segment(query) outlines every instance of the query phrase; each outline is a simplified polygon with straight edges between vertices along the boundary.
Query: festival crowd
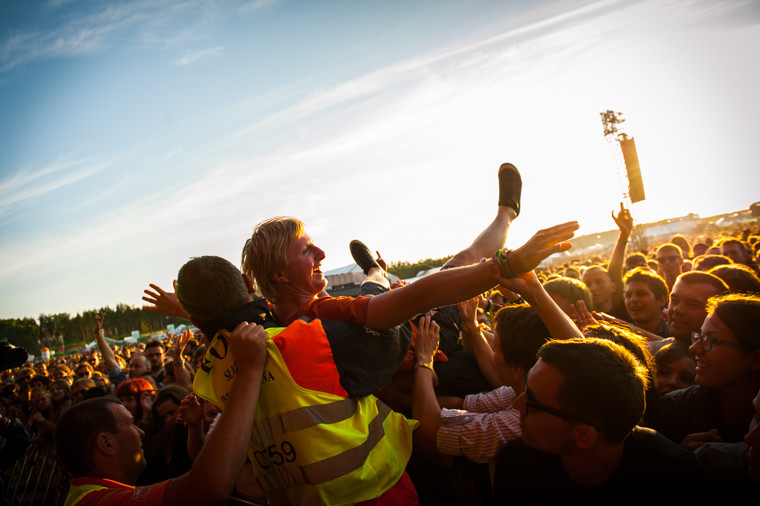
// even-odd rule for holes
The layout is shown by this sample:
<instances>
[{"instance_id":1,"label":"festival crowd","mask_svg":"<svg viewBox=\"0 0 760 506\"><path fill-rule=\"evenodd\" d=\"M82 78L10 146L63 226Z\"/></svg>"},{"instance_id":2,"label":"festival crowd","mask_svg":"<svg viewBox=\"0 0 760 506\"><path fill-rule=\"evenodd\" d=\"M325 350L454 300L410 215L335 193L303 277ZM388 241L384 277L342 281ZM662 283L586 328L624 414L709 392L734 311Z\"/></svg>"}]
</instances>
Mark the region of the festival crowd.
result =
<instances>
[{"instance_id":1,"label":"festival crowd","mask_svg":"<svg viewBox=\"0 0 760 506\"><path fill-rule=\"evenodd\" d=\"M366 276L357 297L330 297L321 265L325 257L298 219L279 217L259 223L243 247L240 268L217 256L194 257L180 267L172 292L151 283L144 296L149 309L187 319L193 330L133 344L109 345L103 331L104 315L96 315L95 349L2 371L0 435L27 432L32 445L51 445L70 478L67 505L166 505L223 504L232 496L258 504L500 504L524 500L539 504L679 502L739 504L760 497L760 228L757 224L685 234L637 252L628 244L634 229L631 214L623 205L612 216L620 234L610 256L568 256L576 221L541 230L523 245L505 249L510 224L519 216L522 179L513 164L503 164L498 171L499 198L496 217L438 271L411 283L389 281L384 260L356 239L348 247ZM3 471L11 467L17 454L0 458Z\"/></svg>"}]
</instances>

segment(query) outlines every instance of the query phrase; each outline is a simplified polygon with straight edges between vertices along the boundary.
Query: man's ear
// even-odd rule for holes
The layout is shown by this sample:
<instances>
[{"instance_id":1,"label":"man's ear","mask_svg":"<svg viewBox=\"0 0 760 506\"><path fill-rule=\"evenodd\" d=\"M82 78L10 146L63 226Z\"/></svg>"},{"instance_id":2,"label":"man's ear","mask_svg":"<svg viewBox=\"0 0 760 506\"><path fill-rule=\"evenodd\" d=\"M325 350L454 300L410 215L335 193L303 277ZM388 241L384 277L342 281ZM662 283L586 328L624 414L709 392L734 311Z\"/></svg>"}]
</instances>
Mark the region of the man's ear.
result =
<instances>
[{"instance_id":1,"label":"man's ear","mask_svg":"<svg viewBox=\"0 0 760 506\"><path fill-rule=\"evenodd\" d=\"M102 432L97 435L96 442L96 446L98 450L107 455L114 455L116 451L114 444L115 442L111 434L106 432Z\"/></svg>"},{"instance_id":2,"label":"man's ear","mask_svg":"<svg viewBox=\"0 0 760 506\"><path fill-rule=\"evenodd\" d=\"M667 295L663 295L658 301L658 303L661 309L666 308L669 306L669 299Z\"/></svg>"},{"instance_id":3,"label":"man's ear","mask_svg":"<svg viewBox=\"0 0 760 506\"><path fill-rule=\"evenodd\" d=\"M269 277L274 281L277 282L287 282L288 280L284 273L280 272L273 274Z\"/></svg>"},{"instance_id":4,"label":"man's ear","mask_svg":"<svg viewBox=\"0 0 760 506\"><path fill-rule=\"evenodd\" d=\"M590 425L581 423L575 426L573 430L573 434L575 439L576 448L580 450L585 450L594 447L598 441L599 435L597 429Z\"/></svg>"},{"instance_id":5,"label":"man's ear","mask_svg":"<svg viewBox=\"0 0 760 506\"><path fill-rule=\"evenodd\" d=\"M242 278L247 288L249 294L253 294L257 292L256 291L252 280L248 274L242 273L241 274Z\"/></svg>"}]
</instances>

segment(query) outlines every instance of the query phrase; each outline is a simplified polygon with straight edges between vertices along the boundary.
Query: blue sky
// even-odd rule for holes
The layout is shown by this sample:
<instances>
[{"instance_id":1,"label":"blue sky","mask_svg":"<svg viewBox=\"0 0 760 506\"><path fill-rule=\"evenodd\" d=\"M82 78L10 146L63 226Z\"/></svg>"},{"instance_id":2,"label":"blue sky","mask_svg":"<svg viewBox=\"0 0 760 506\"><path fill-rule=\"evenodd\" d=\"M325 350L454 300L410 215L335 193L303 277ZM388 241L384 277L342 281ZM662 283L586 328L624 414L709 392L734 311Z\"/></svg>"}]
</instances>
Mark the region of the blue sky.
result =
<instances>
[{"instance_id":1,"label":"blue sky","mask_svg":"<svg viewBox=\"0 0 760 506\"><path fill-rule=\"evenodd\" d=\"M703 216L742 209L759 200L756 139L760 82L760 5L755 1L382 1L55 1L5 1L0 8L0 317L36 316L41 313L74 312L122 302L136 305L149 281L169 287L180 265L191 256L216 253L238 264L241 246L255 224L274 215L298 216L327 255L326 269L351 263L347 242L358 237L392 261L449 255L465 246L495 215L495 172L502 161L513 161L524 174L523 212L511 229L508 244L518 245L541 227L576 218L583 234L615 227L609 216L620 199L619 162L601 132L599 112L610 108L625 113L627 132L635 137L648 199L632 208L637 220L648 221L695 212ZM724 178L730 191L716 192L714 182Z\"/></svg>"}]
</instances>

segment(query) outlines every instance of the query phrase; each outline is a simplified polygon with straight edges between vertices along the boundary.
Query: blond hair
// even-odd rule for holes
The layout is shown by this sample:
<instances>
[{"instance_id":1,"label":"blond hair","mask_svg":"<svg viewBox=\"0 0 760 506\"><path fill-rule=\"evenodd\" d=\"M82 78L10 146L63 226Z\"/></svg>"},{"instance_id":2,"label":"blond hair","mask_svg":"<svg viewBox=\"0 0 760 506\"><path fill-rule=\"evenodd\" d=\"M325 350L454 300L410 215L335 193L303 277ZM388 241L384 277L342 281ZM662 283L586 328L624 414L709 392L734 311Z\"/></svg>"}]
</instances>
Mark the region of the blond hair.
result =
<instances>
[{"instance_id":1,"label":"blond hair","mask_svg":"<svg viewBox=\"0 0 760 506\"><path fill-rule=\"evenodd\" d=\"M287 266L287 251L291 244L304 234L304 226L301 221L290 217L275 217L260 223L255 227L252 235L245 243L241 257L241 270L255 281L257 288L264 297L273 303L277 303L279 295L276 287L272 280L272 276Z\"/></svg>"}]
</instances>

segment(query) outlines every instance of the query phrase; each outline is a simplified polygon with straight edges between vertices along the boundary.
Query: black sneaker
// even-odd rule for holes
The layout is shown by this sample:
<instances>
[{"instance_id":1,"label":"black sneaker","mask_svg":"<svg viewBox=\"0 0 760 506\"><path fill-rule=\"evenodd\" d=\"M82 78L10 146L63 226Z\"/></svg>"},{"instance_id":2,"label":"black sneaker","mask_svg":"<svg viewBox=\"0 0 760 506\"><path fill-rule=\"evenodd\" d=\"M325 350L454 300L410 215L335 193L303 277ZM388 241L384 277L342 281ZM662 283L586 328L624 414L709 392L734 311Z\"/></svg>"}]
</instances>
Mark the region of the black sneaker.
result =
<instances>
[{"instance_id":1,"label":"black sneaker","mask_svg":"<svg viewBox=\"0 0 760 506\"><path fill-rule=\"evenodd\" d=\"M515 210L517 216L520 212L520 203L522 184L520 173L512 163L505 163L500 166L498 174L499 184L499 200L498 205L509 207Z\"/></svg>"},{"instance_id":2,"label":"black sneaker","mask_svg":"<svg viewBox=\"0 0 760 506\"><path fill-rule=\"evenodd\" d=\"M358 265L362 268L365 275L368 275L370 269L374 267L382 270L379 265L373 257L370 251L365 244L358 240L354 240L350 242L350 251L353 258Z\"/></svg>"}]
</instances>

